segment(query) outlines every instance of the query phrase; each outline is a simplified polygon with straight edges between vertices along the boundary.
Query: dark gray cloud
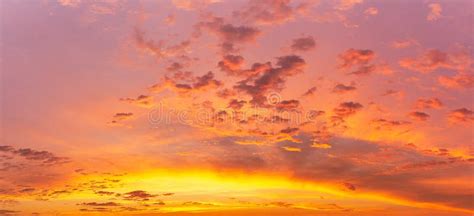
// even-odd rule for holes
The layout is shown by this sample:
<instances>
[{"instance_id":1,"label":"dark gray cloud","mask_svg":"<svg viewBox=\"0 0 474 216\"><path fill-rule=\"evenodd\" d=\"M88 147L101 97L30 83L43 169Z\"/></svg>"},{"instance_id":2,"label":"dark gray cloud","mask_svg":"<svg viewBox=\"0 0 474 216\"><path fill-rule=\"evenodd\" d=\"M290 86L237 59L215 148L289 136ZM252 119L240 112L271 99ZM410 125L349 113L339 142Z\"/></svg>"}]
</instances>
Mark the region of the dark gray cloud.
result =
<instances>
[{"instance_id":1,"label":"dark gray cloud","mask_svg":"<svg viewBox=\"0 0 474 216\"><path fill-rule=\"evenodd\" d=\"M201 36L203 30L209 31L214 34L220 39L221 43L220 45L223 53L235 52L239 50L236 46L244 43L253 42L261 33L261 31L254 27L242 25L238 26L232 24L226 23L222 17L211 16L203 17L204 20L200 22L196 25L195 30L194 36L197 37Z\"/></svg>"},{"instance_id":2,"label":"dark gray cloud","mask_svg":"<svg viewBox=\"0 0 474 216\"><path fill-rule=\"evenodd\" d=\"M59 157L50 152L46 151L41 151L35 150L28 148L15 148L11 146L0 146L0 152L6 153L32 161L36 161L40 162L45 165L53 165L58 164L65 163L69 161L69 159L65 157Z\"/></svg>"},{"instance_id":3,"label":"dark gray cloud","mask_svg":"<svg viewBox=\"0 0 474 216\"><path fill-rule=\"evenodd\" d=\"M294 51L308 51L312 50L316 48L316 43L313 37L311 36L306 36L308 37L303 37L295 39L292 41L291 48Z\"/></svg>"},{"instance_id":4,"label":"dark gray cloud","mask_svg":"<svg viewBox=\"0 0 474 216\"><path fill-rule=\"evenodd\" d=\"M266 97L269 90L278 91L284 88L285 83L287 78L295 75L302 72L302 70L307 63L300 57L295 55L286 56L278 57L276 62L277 67L270 67L265 70L258 75L245 79L237 83L234 87L235 90L245 93L252 96L251 103L257 105L266 105L267 99Z\"/></svg>"},{"instance_id":5,"label":"dark gray cloud","mask_svg":"<svg viewBox=\"0 0 474 216\"><path fill-rule=\"evenodd\" d=\"M334 87L332 91L333 92L338 94L342 94L347 93L353 91L355 91L357 88L354 86L350 86L339 83L335 86Z\"/></svg>"}]
</instances>

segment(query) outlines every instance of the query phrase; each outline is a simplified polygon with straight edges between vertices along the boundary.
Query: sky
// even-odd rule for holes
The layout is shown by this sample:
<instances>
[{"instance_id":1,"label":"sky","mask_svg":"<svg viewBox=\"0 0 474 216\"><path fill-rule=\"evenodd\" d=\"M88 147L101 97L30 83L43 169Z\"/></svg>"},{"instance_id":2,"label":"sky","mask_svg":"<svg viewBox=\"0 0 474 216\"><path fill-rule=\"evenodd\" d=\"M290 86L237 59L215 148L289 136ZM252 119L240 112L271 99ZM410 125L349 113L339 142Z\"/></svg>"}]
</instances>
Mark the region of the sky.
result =
<instances>
[{"instance_id":1,"label":"sky","mask_svg":"<svg viewBox=\"0 0 474 216\"><path fill-rule=\"evenodd\" d=\"M157 215L178 216L253 215L300 216L339 215L404 215L461 216L474 214L473 86L473 1L465 0L333 0L155 0L51 0L23 1L5 0L0 2L1 37L0 176L0 215Z\"/></svg>"}]
</instances>

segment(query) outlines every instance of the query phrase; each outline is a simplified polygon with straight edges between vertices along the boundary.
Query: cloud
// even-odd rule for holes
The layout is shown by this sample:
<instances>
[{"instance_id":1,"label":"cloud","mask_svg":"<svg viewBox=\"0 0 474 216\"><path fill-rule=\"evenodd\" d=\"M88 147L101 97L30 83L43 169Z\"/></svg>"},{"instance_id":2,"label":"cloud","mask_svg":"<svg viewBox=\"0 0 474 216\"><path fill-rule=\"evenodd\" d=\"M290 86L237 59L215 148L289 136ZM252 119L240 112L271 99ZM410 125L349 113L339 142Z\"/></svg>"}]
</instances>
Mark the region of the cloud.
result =
<instances>
[{"instance_id":1,"label":"cloud","mask_svg":"<svg viewBox=\"0 0 474 216\"><path fill-rule=\"evenodd\" d=\"M0 199L0 206L11 206L19 204L19 201L12 199Z\"/></svg>"},{"instance_id":2,"label":"cloud","mask_svg":"<svg viewBox=\"0 0 474 216\"><path fill-rule=\"evenodd\" d=\"M113 116L114 120L119 121L127 120L128 119L132 118L133 114L134 113L126 113L120 112L122 113L117 113Z\"/></svg>"},{"instance_id":3,"label":"cloud","mask_svg":"<svg viewBox=\"0 0 474 216\"><path fill-rule=\"evenodd\" d=\"M27 160L40 162L45 165L55 165L64 163L69 162L69 159L65 157L59 157L50 152L46 151L41 151L35 150L28 148L18 148L18 149L11 146L0 146L0 152L7 153L20 157L21 157Z\"/></svg>"},{"instance_id":4,"label":"cloud","mask_svg":"<svg viewBox=\"0 0 474 216\"><path fill-rule=\"evenodd\" d=\"M313 141L303 136L303 142L297 145L286 143L274 146L263 145L259 146L239 145L233 144L231 137L227 137L220 139L210 139L214 144L207 147L205 152L197 150L201 154L194 157L185 157L191 163L196 164L203 158L220 173L225 173L226 170L243 171L250 173L271 171L276 172L282 171L291 176L291 181L318 182L331 184L337 183L345 192L340 193L371 193L375 199L385 200L386 196L380 197L379 194L390 194L403 200L410 200L409 206L412 201L418 203L435 203L449 205L460 205L469 206L464 200L462 193L452 192L438 192L440 188L449 188L431 184L419 184L420 181L428 180L434 177L441 179L451 175L451 171L465 168L467 162L450 164L448 160L442 160L440 155L426 156L423 152L418 152L414 149L408 149L400 145L387 145L359 140L336 138L329 141L331 148L312 147ZM159 202L152 198L156 195L148 192L142 197L143 191L131 193L137 195L130 201L139 201L135 204L149 204L143 201L144 197L152 202ZM433 169L433 173L429 171L429 161L447 161L442 165L437 166L441 171ZM179 148L171 148L175 143L165 148L180 152L183 148L192 151L192 144L179 144ZM449 202L442 200L432 200L433 190L439 196L446 195L450 197ZM161 150L157 150L158 154L151 152L154 157L159 157L172 154L172 151L161 152ZM398 190L401 183L407 190ZM426 175L419 176L421 168ZM202 205L195 203L188 203L185 205ZM123 194L121 198L126 199L127 195ZM104 203L95 200L90 202ZM180 193L180 195L186 196L186 193ZM320 158L318 161L313 158ZM386 172L396 170L396 172Z\"/></svg>"},{"instance_id":5,"label":"cloud","mask_svg":"<svg viewBox=\"0 0 474 216\"><path fill-rule=\"evenodd\" d=\"M86 203L81 203L78 205L93 206L109 206L107 207L112 206L120 206L120 204L115 202L106 202L102 203L96 202L86 202L88 203L84 202Z\"/></svg>"},{"instance_id":6,"label":"cloud","mask_svg":"<svg viewBox=\"0 0 474 216\"><path fill-rule=\"evenodd\" d=\"M347 182L344 182L343 184L345 188L351 190L351 191L355 191L356 189L355 185L352 184Z\"/></svg>"},{"instance_id":7,"label":"cloud","mask_svg":"<svg viewBox=\"0 0 474 216\"><path fill-rule=\"evenodd\" d=\"M161 195L166 196L171 196L176 194L174 193L164 193Z\"/></svg>"},{"instance_id":8,"label":"cloud","mask_svg":"<svg viewBox=\"0 0 474 216\"><path fill-rule=\"evenodd\" d=\"M175 72L180 70L184 68L185 67L181 64L177 62L174 62L166 68L167 70L171 72Z\"/></svg>"},{"instance_id":9,"label":"cloud","mask_svg":"<svg viewBox=\"0 0 474 216\"><path fill-rule=\"evenodd\" d=\"M229 75L248 78L254 77L267 71L271 69L272 67L272 66L270 62L265 62L267 63L255 63L248 69L236 70L231 73L228 73Z\"/></svg>"},{"instance_id":10,"label":"cloud","mask_svg":"<svg viewBox=\"0 0 474 216\"><path fill-rule=\"evenodd\" d=\"M303 37L295 39L292 42L291 49L294 51L300 51L305 52L303 51L308 51L312 50L316 48L316 43L313 37L311 36L306 36L308 37Z\"/></svg>"},{"instance_id":11,"label":"cloud","mask_svg":"<svg viewBox=\"0 0 474 216\"><path fill-rule=\"evenodd\" d=\"M196 77L196 81L193 85L193 89L199 89L197 90L206 89L210 87L212 88L214 87L218 87L222 85L222 83L214 78L214 73L213 73L209 71L208 73L202 76L198 77Z\"/></svg>"},{"instance_id":12,"label":"cloud","mask_svg":"<svg viewBox=\"0 0 474 216\"><path fill-rule=\"evenodd\" d=\"M450 121L452 123L465 123L470 122L474 120L474 113L472 110L465 108L459 108L461 109L457 109L450 112L448 116L448 121Z\"/></svg>"},{"instance_id":13,"label":"cloud","mask_svg":"<svg viewBox=\"0 0 474 216\"><path fill-rule=\"evenodd\" d=\"M38 151L30 149L26 148L28 149L19 149L14 151L13 153L17 154L26 158L26 159L33 160L43 160L50 161L52 158L53 160L56 158L52 153L45 151Z\"/></svg>"},{"instance_id":14,"label":"cloud","mask_svg":"<svg viewBox=\"0 0 474 216\"><path fill-rule=\"evenodd\" d=\"M419 42L413 39L406 39L404 40L400 40L394 41L391 43L391 47L398 49L402 49L407 48L414 46L420 46Z\"/></svg>"},{"instance_id":15,"label":"cloud","mask_svg":"<svg viewBox=\"0 0 474 216\"><path fill-rule=\"evenodd\" d=\"M134 34L134 38L137 48L148 54L152 55L156 58L159 59L167 57L173 57L185 53L191 44L192 43L188 40L183 41L175 45L169 46L165 45L164 41L155 42L154 40L149 40L145 38L145 33L137 28L135 28Z\"/></svg>"},{"instance_id":16,"label":"cloud","mask_svg":"<svg viewBox=\"0 0 474 216\"><path fill-rule=\"evenodd\" d=\"M115 0L93 1L71 0L57 0L57 3L62 6L65 7L73 8L80 12L80 18L81 24L90 24L98 21L102 16L113 15L117 14L119 12L123 12L125 2L121 0Z\"/></svg>"},{"instance_id":17,"label":"cloud","mask_svg":"<svg viewBox=\"0 0 474 216\"><path fill-rule=\"evenodd\" d=\"M338 84L333 88L332 92L339 94L342 94L347 93L353 91L355 91L357 88L354 86L347 86L343 84Z\"/></svg>"},{"instance_id":18,"label":"cloud","mask_svg":"<svg viewBox=\"0 0 474 216\"><path fill-rule=\"evenodd\" d=\"M184 72L182 71L179 71L175 72L170 75L167 75L170 77L168 78L177 82L179 81L190 82L194 82L196 79L192 72L188 71ZM165 77L167 77L166 75Z\"/></svg>"},{"instance_id":19,"label":"cloud","mask_svg":"<svg viewBox=\"0 0 474 216\"><path fill-rule=\"evenodd\" d=\"M240 169L248 171L262 170L268 166L267 162L264 155L261 150L259 150L255 141L253 142L240 139L234 139L230 137L225 137L227 138L217 139L218 145L212 147L212 151L219 152L218 154L209 155L211 156L206 160L210 161L213 166L219 169L225 168L234 170L236 169ZM226 155L226 157L222 157L222 153ZM229 144L234 143L236 144Z\"/></svg>"},{"instance_id":20,"label":"cloud","mask_svg":"<svg viewBox=\"0 0 474 216\"><path fill-rule=\"evenodd\" d=\"M315 95L313 94L317 91L317 87L312 87L306 91L303 95L304 96L310 96Z\"/></svg>"},{"instance_id":21,"label":"cloud","mask_svg":"<svg viewBox=\"0 0 474 216\"><path fill-rule=\"evenodd\" d=\"M193 73L182 73L180 72L176 73L172 76L165 76L161 81L161 82L151 86L149 89L151 91L157 93L161 92L166 89L169 89L177 93L182 95L186 95L192 92L203 91L207 91L211 90L216 89L222 86L223 84L222 82L214 78L214 73L210 71L202 76L197 76L193 77L191 74Z\"/></svg>"},{"instance_id":22,"label":"cloud","mask_svg":"<svg viewBox=\"0 0 474 216\"><path fill-rule=\"evenodd\" d=\"M438 79L438 83L444 87L449 88L455 88L459 89L470 88L474 87L474 75L466 74L458 74L450 77L448 76L439 76Z\"/></svg>"},{"instance_id":23,"label":"cloud","mask_svg":"<svg viewBox=\"0 0 474 216\"><path fill-rule=\"evenodd\" d=\"M376 66L374 65L368 65L366 66L361 66L356 70L349 73L347 74L360 75L368 75L372 73L376 70Z\"/></svg>"},{"instance_id":24,"label":"cloud","mask_svg":"<svg viewBox=\"0 0 474 216\"><path fill-rule=\"evenodd\" d=\"M393 129L408 125L410 124L410 122L404 121L389 120L381 118L373 120L371 122L375 127L375 129L380 130L393 130Z\"/></svg>"},{"instance_id":25,"label":"cloud","mask_svg":"<svg viewBox=\"0 0 474 216\"><path fill-rule=\"evenodd\" d=\"M188 202L184 202L180 205L187 206L213 206L216 204L208 203L201 202L191 201L186 201Z\"/></svg>"},{"instance_id":26,"label":"cloud","mask_svg":"<svg viewBox=\"0 0 474 216\"><path fill-rule=\"evenodd\" d=\"M221 26L220 25L216 33L222 38L226 41L235 42L246 42L255 40L256 36L260 35L260 31L255 28L250 27L246 26L236 26L229 24L225 24Z\"/></svg>"},{"instance_id":27,"label":"cloud","mask_svg":"<svg viewBox=\"0 0 474 216\"><path fill-rule=\"evenodd\" d=\"M120 98L120 101L122 101L126 102L130 104L139 105L137 106L145 107L147 108L152 106L153 104L153 98L149 96L145 95L140 95L136 98Z\"/></svg>"},{"instance_id":28,"label":"cloud","mask_svg":"<svg viewBox=\"0 0 474 216\"><path fill-rule=\"evenodd\" d=\"M35 188L25 188L23 189L22 189L18 192L23 193L29 193L35 191Z\"/></svg>"},{"instance_id":29,"label":"cloud","mask_svg":"<svg viewBox=\"0 0 474 216\"><path fill-rule=\"evenodd\" d=\"M294 100L295 99L291 100L284 100L276 104L275 103L275 108L280 111L290 111L295 110L300 106L300 102L298 100Z\"/></svg>"},{"instance_id":30,"label":"cloud","mask_svg":"<svg viewBox=\"0 0 474 216\"><path fill-rule=\"evenodd\" d=\"M290 134L294 134L299 131L299 128L292 128L288 127L288 128L283 129L280 131L281 133Z\"/></svg>"},{"instance_id":31,"label":"cloud","mask_svg":"<svg viewBox=\"0 0 474 216\"><path fill-rule=\"evenodd\" d=\"M0 215L4 215L6 216L13 215L11 216L15 215L17 215L21 212L20 211L10 210L4 209L0 209Z\"/></svg>"},{"instance_id":32,"label":"cloud","mask_svg":"<svg viewBox=\"0 0 474 216\"><path fill-rule=\"evenodd\" d=\"M365 65L375 58L375 53L371 50L369 50L353 49L352 48L347 50L343 53L339 55L339 60L340 58L341 63L338 68L350 68L354 66Z\"/></svg>"},{"instance_id":33,"label":"cloud","mask_svg":"<svg viewBox=\"0 0 474 216\"><path fill-rule=\"evenodd\" d=\"M336 9L341 10L348 10L352 9L355 5L363 3L363 0L339 0L339 4L336 7Z\"/></svg>"},{"instance_id":34,"label":"cloud","mask_svg":"<svg viewBox=\"0 0 474 216\"><path fill-rule=\"evenodd\" d=\"M314 143L310 146L314 148L325 149L330 149L331 147L331 145L326 143L316 143L318 142Z\"/></svg>"},{"instance_id":35,"label":"cloud","mask_svg":"<svg viewBox=\"0 0 474 216\"><path fill-rule=\"evenodd\" d=\"M15 149L11 146L0 146L0 152L9 152L14 150Z\"/></svg>"},{"instance_id":36,"label":"cloud","mask_svg":"<svg viewBox=\"0 0 474 216\"><path fill-rule=\"evenodd\" d=\"M230 75L237 75L241 72L241 68L244 63L244 59L242 56L236 55L225 55L222 60L218 62L218 67L223 71L229 74Z\"/></svg>"},{"instance_id":37,"label":"cloud","mask_svg":"<svg viewBox=\"0 0 474 216\"><path fill-rule=\"evenodd\" d=\"M387 90L381 95L384 96L392 96L400 100L404 98L405 96L405 92L391 89Z\"/></svg>"},{"instance_id":38,"label":"cloud","mask_svg":"<svg viewBox=\"0 0 474 216\"><path fill-rule=\"evenodd\" d=\"M432 161L428 161L424 162L414 163L407 164L398 168L397 171L404 170L415 170L426 169L447 165L450 163L448 161L434 160Z\"/></svg>"},{"instance_id":39,"label":"cloud","mask_svg":"<svg viewBox=\"0 0 474 216\"><path fill-rule=\"evenodd\" d=\"M121 122L133 119L134 117L133 113L127 112L120 112L115 114L114 114L111 121L107 123L108 125L113 126L126 126Z\"/></svg>"},{"instance_id":40,"label":"cloud","mask_svg":"<svg viewBox=\"0 0 474 216\"><path fill-rule=\"evenodd\" d=\"M430 10L430 11L426 18L429 21L435 21L442 17L441 12L442 12L442 8L441 4L437 3L430 3L428 6Z\"/></svg>"},{"instance_id":41,"label":"cloud","mask_svg":"<svg viewBox=\"0 0 474 216\"><path fill-rule=\"evenodd\" d=\"M234 87L235 90L246 93L252 97L251 103L257 105L268 105L266 95L269 90L278 91L284 88L285 83L287 78L295 75L301 73L306 64L306 62L301 57L294 55L287 56L277 57L277 67L270 67L265 70L258 75L250 77L244 80L239 81Z\"/></svg>"},{"instance_id":42,"label":"cloud","mask_svg":"<svg viewBox=\"0 0 474 216\"><path fill-rule=\"evenodd\" d=\"M234 96L238 95L237 94L237 92L232 89L225 88L225 89L220 90L216 93L218 97L224 98L228 98Z\"/></svg>"},{"instance_id":43,"label":"cloud","mask_svg":"<svg viewBox=\"0 0 474 216\"><path fill-rule=\"evenodd\" d=\"M132 200L147 201L159 195L153 195L145 191L141 190L136 190L134 191L128 192L123 195L124 199L128 200Z\"/></svg>"},{"instance_id":44,"label":"cloud","mask_svg":"<svg viewBox=\"0 0 474 216\"><path fill-rule=\"evenodd\" d=\"M450 66L448 58L448 54L439 50L437 50L433 49L428 51L422 56L417 59L412 58L408 58L404 59L399 62L400 66L404 67L408 69L426 73L430 72L439 68L447 67L449 68Z\"/></svg>"},{"instance_id":45,"label":"cloud","mask_svg":"<svg viewBox=\"0 0 474 216\"><path fill-rule=\"evenodd\" d=\"M363 108L363 107L360 103L354 102L344 102L337 105L339 106L333 109L333 110L336 115L340 117L347 117L353 115L357 112Z\"/></svg>"},{"instance_id":46,"label":"cloud","mask_svg":"<svg viewBox=\"0 0 474 216\"><path fill-rule=\"evenodd\" d=\"M430 115L427 114L423 112L415 111L410 113L409 112L409 117L413 119L414 120L421 121L425 121L429 119Z\"/></svg>"},{"instance_id":47,"label":"cloud","mask_svg":"<svg viewBox=\"0 0 474 216\"><path fill-rule=\"evenodd\" d=\"M79 211L84 212L109 212L110 210L110 209L103 207L96 207L92 209L87 209L83 208L79 209Z\"/></svg>"},{"instance_id":48,"label":"cloud","mask_svg":"<svg viewBox=\"0 0 474 216\"><path fill-rule=\"evenodd\" d=\"M285 202L279 201L277 202L272 202L264 205L276 206L279 207L288 208L293 206L293 204Z\"/></svg>"},{"instance_id":49,"label":"cloud","mask_svg":"<svg viewBox=\"0 0 474 216\"><path fill-rule=\"evenodd\" d=\"M341 62L339 66L340 69L350 69L353 67L358 67L353 71L348 73L348 74L357 75L367 75L375 71L376 67L375 65L371 65L369 64L375 57L375 53L371 50L362 50L352 49L352 48L347 50L343 53L338 56L339 57L339 61Z\"/></svg>"},{"instance_id":50,"label":"cloud","mask_svg":"<svg viewBox=\"0 0 474 216\"><path fill-rule=\"evenodd\" d=\"M70 7L75 7L79 6L79 5L81 2L81 0L57 0L58 3L63 6Z\"/></svg>"},{"instance_id":51,"label":"cloud","mask_svg":"<svg viewBox=\"0 0 474 216\"><path fill-rule=\"evenodd\" d=\"M429 73L439 69L444 69L455 70L459 72L463 72L467 70L471 67L472 61L470 55L467 51L463 50L457 53L448 53L441 51L437 49L430 49L425 52L420 56L416 58L405 58L399 61L400 66L410 70L417 71L423 73Z\"/></svg>"},{"instance_id":52,"label":"cloud","mask_svg":"<svg viewBox=\"0 0 474 216\"><path fill-rule=\"evenodd\" d=\"M290 119L286 118L284 118L278 115L276 115L269 117L265 118L265 122L272 123L286 123L290 121Z\"/></svg>"},{"instance_id":53,"label":"cloud","mask_svg":"<svg viewBox=\"0 0 474 216\"><path fill-rule=\"evenodd\" d=\"M421 181L437 178L450 180L452 175L462 169L472 169L472 165L465 159L447 159L452 156L433 154L428 154L422 149L415 149L397 145L387 145L359 140L335 138L331 139L332 147L323 151L311 147L304 137L300 153L296 154L282 152L286 160L282 163L287 164L287 169L293 170L293 177L310 181L322 182L326 181L333 182L340 182L346 191L378 191L382 194L389 193L407 200L440 204L446 206L455 206L470 210L469 197L461 193L451 193L450 185L445 187L446 191L439 190L441 185L427 184L420 184ZM433 167L410 165L428 163L430 161L442 161L442 165ZM449 202L441 195L452 196ZM420 168L428 176L420 176ZM409 189L400 191L400 184ZM417 168L405 169L410 166ZM315 157L322 160L314 160ZM435 197L440 199L432 199Z\"/></svg>"},{"instance_id":54,"label":"cloud","mask_svg":"<svg viewBox=\"0 0 474 216\"><path fill-rule=\"evenodd\" d=\"M329 204L317 204L315 207L320 210L329 211L335 210L336 211L341 211L348 212L353 210L354 209L346 208L345 208L337 204L331 203L327 203Z\"/></svg>"},{"instance_id":55,"label":"cloud","mask_svg":"<svg viewBox=\"0 0 474 216\"><path fill-rule=\"evenodd\" d=\"M220 39L222 52L226 53L238 51L238 49L234 46L243 43L253 42L262 32L256 28L249 26L239 25L241 26L236 26L232 24L225 23L223 18L219 17L212 16L205 17L205 20L200 22L196 25L195 30L194 36L199 37L202 33L202 29L207 30L216 35Z\"/></svg>"},{"instance_id":56,"label":"cloud","mask_svg":"<svg viewBox=\"0 0 474 216\"><path fill-rule=\"evenodd\" d=\"M260 25L265 25L282 24L290 21L294 19L296 15L306 12L304 11L314 4L307 2L303 2L295 6L290 5L291 0L260 0L258 1L250 1L243 9L235 11L232 15L237 18L244 21L254 23Z\"/></svg>"},{"instance_id":57,"label":"cloud","mask_svg":"<svg viewBox=\"0 0 474 216\"><path fill-rule=\"evenodd\" d=\"M116 12L120 7L118 3L118 1L101 1L103 2L98 2L90 5L88 9L92 14L103 15L112 15L116 13Z\"/></svg>"},{"instance_id":58,"label":"cloud","mask_svg":"<svg viewBox=\"0 0 474 216\"><path fill-rule=\"evenodd\" d=\"M378 10L378 9L374 7L370 7L368 8L364 11L364 14L367 16L373 16L377 15L379 11Z\"/></svg>"},{"instance_id":59,"label":"cloud","mask_svg":"<svg viewBox=\"0 0 474 216\"><path fill-rule=\"evenodd\" d=\"M311 132L310 131L311 139L310 141L313 143L328 143L329 141L333 136L334 135L334 131L331 131L332 128L328 127L328 125L326 124L322 124L324 125L319 126ZM327 112L321 111L317 111L322 113L320 115L326 114L325 113ZM301 126L305 127L304 126L307 124L303 123Z\"/></svg>"},{"instance_id":60,"label":"cloud","mask_svg":"<svg viewBox=\"0 0 474 216\"><path fill-rule=\"evenodd\" d=\"M442 102L437 98L421 98L416 101L415 108L420 109L439 109L443 107L444 106Z\"/></svg>"},{"instance_id":61,"label":"cloud","mask_svg":"<svg viewBox=\"0 0 474 216\"><path fill-rule=\"evenodd\" d=\"M342 23L344 27L349 28L356 28L360 27L358 25L353 23L353 20L347 17L345 13L345 11L337 9L337 6L334 10L324 11L323 13L315 15L312 16L312 20L318 23L332 23L337 22Z\"/></svg>"},{"instance_id":62,"label":"cloud","mask_svg":"<svg viewBox=\"0 0 474 216\"><path fill-rule=\"evenodd\" d=\"M284 146L282 147L285 151L292 152L300 152L302 151L301 148L294 147Z\"/></svg>"},{"instance_id":63,"label":"cloud","mask_svg":"<svg viewBox=\"0 0 474 216\"><path fill-rule=\"evenodd\" d=\"M228 108L231 108L235 110L239 110L247 103L245 102L247 101L234 99L230 101L228 105Z\"/></svg>"},{"instance_id":64,"label":"cloud","mask_svg":"<svg viewBox=\"0 0 474 216\"><path fill-rule=\"evenodd\" d=\"M96 191L95 193L99 195L106 195L110 196L116 194L114 192L104 191Z\"/></svg>"},{"instance_id":65,"label":"cloud","mask_svg":"<svg viewBox=\"0 0 474 216\"><path fill-rule=\"evenodd\" d=\"M203 9L212 4L220 2L220 0L172 0L171 2L173 3L175 7L180 9L187 10L196 10Z\"/></svg>"}]
</instances>

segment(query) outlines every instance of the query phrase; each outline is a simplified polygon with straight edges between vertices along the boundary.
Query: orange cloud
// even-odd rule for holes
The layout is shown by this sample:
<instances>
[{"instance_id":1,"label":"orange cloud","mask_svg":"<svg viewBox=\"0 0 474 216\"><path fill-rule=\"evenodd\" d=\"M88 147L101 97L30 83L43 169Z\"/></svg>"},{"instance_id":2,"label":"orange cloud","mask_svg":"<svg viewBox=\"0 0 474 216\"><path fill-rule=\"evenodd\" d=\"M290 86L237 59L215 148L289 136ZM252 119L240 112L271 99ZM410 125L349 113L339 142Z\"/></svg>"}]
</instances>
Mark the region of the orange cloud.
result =
<instances>
[{"instance_id":1,"label":"orange cloud","mask_svg":"<svg viewBox=\"0 0 474 216\"><path fill-rule=\"evenodd\" d=\"M409 113L409 116L414 120L421 121L425 121L429 119L430 115L426 114L427 113L421 112L416 111L414 112Z\"/></svg>"},{"instance_id":2,"label":"orange cloud","mask_svg":"<svg viewBox=\"0 0 474 216\"><path fill-rule=\"evenodd\" d=\"M470 122L474 120L474 113L472 110L465 108L461 108L459 109L453 110L449 113L448 118L449 121L453 123L466 123Z\"/></svg>"},{"instance_id":3,"label":"orange cloud","mask_svg":"<svg viewBox=\"0 0 474 216\"><path fill-rule=\"evenodd\" d=\"M399 61L399 65L407 69L423 73L429 73L439 69L447 69L459 71L464 71L470 68L471 64L471 59L468 53L463 52L465 51L455 54L447 53L436 49L432 49L427 51L420 56L416 58L405 58Z\"/></svg>"},{"instance_id":4,"label":"orange cloud","mask_svg":"<svg viewBox=\"0 0 474 216\"><path fill-rule=\"evenodd\" d=\"M445 105L437 98L421 98L416 101L415 108L422 109L439 109L443 107Z\"/></svg>"},{"instance_id":5,"label":"orange cloud","mask_svg":"<svg viewBox=\"0 0 474 216\"><path fill-rule=\"evenodd\" d=\"M120 101L123 101L128 103L133 104L140 106L147 107L151 107L153 104L153 98L149 96L145 95L140 95L136 98L120 98Z\"/></svg>"},{"instance_id":6,"label":"orange cloud","mask_svg":"<svg viewBox=\"0 0 474 216\"><path fill-rule=\"evenodd\" d=\"M298 14L302 14L314 4L310 1L306 2L301 2L295 5L289 0L264 0L260 1L249 1L247 5L241 9L234 11L233 15L243 20L261 25L268 25L283 24L290 21L295 19Z\"/></svg>"},{"instance_id":7,"label":"orange cloud","mask_svg":"<svg viewBox=\"0 0 474 216\"><path fill-rule=\"evenodd\" d=\"M374 16L378 14L379 12L377 8L373 7L368 7L370 8L367 8L364 12L365 15L370 16Z\"/></svg>"},{"instance_id":8,"label":"orange cloud","mask_svg":"<svg viewBox=\"0 0 474 216\"><path fill-rule=\"evenodd\" d=\"M429 21L435 21L441 18L442 17L441 12L442 12L442 8L441 4L437 3L430 3L428 6L430 10L430 11L426 18Z\"/></svg>"},{"instance_id":9,"label":"orange cloud","mask_svg":"<svg viewBox=\"0 0 474 216\"><path fill-rule=\"evenodd\" d=\"M461 89L466 88L470 88L474 87L474 75L466 74L459 74L451 77L447 76L439 76L438 79L439 84L447 88L456 88Z\"/></svg>"}]
</instances>

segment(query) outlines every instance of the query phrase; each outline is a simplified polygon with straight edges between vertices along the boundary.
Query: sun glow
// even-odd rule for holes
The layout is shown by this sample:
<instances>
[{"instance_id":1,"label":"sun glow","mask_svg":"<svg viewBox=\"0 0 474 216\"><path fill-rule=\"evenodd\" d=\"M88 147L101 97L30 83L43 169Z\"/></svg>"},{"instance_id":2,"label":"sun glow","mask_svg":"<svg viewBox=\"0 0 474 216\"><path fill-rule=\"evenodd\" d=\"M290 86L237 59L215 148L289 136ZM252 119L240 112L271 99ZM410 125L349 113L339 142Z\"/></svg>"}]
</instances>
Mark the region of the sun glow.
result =
<instances>
[{"instance_id":1,"label":"sun glow","mask_svg":"<svg viewBox=\"0 0 474 216\"><path fill-rule=\"evenodd\" d=\"M117 194L125 194L131 191L145 191L150 194L150 198L166 202L166 206L160 206L160 212L178 212L182 211L195 212L254 208L262 208L266 206L281 207L288 203L286 207L299 208L309 210L318 210L314 203L307 200L325 199L322 203L330 201L344 200L352 205L362 205L367 202L378 203L379 206L388 206L395 205L424 208L431 208L451 211L472 212L465 210L434 204L412 201L374 192L344 190L340 185L322 182L317 183L269 173L249 173L230 171L217 171L201 169L186 170L166 169L153 169L115 177L115 183L108 186L107 192ZM90 192L76 192L59 197L58 200L69 201L85 200L103 202L103 198L96 193ZM98 182L103 181L103 176L88 175L74 179L72 184L80 185L86 182ZM137 205L131 200L124 200L122 204ZM142 203L146 203L150 200L141 200Z\"/></svg>"}]
</instances>

